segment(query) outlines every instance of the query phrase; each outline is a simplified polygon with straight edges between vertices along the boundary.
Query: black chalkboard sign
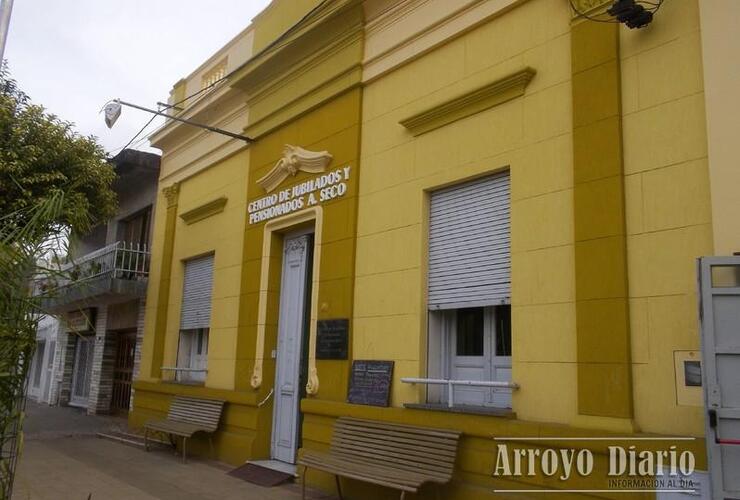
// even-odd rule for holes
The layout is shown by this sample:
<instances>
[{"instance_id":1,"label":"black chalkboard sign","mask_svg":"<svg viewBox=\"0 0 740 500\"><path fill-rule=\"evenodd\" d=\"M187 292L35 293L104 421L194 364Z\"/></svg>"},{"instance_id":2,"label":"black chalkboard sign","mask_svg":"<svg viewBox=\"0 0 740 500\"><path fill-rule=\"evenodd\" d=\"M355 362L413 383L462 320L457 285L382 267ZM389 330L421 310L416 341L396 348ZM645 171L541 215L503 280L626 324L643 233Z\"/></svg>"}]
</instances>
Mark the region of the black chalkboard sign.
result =
<instances>
[{"instance_id":1,"label":"black chalkboard sign","mask_svg":"<svg viewBox=\"0 0 740 500\"><path fill-rule=\"evenodd\" d=\"M348 357L348 341L349 319L328 319L317 321L317 328L316 358L324 360L332 359L337 360L346 360Z\"/></svg>"},{"instance_id":2,"label":"black chalkboard sign","mask_svg":"<svg viewBox=\"0 0 740 500\"><path fill-rule=\"evenodd\" d=\"M350 381L348 399L349 403L379 406L389 406L390 402L390 390L394 361L364 360L355 360L352 364L352 371Z\"/></svg>"}]
</instances>

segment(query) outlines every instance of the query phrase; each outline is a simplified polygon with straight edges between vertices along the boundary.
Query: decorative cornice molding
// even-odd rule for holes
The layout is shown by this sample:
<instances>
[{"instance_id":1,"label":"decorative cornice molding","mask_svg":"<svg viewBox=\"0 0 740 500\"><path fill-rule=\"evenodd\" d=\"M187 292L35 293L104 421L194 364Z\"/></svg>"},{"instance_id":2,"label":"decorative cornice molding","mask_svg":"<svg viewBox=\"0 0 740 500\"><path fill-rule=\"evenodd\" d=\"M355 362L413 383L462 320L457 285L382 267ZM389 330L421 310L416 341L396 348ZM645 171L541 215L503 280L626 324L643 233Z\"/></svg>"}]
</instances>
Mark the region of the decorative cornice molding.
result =
<instances>
[{"instance_id":1,"label":"decorative cornice molding","mask_svg":"<svg viewBox=\"0 0 740 500\"><path fill-rule=\"evenodd\" d=\"M264 176L256 181L266 192L272 191L289 176L295 176L300 171L311 173L318 173L323 172L332 159L332 155L326 151L315 152L304 149L298 146L285 145L283 151L283 156L270 171Z\"/></svg>"},{"instance_id":2,"label":"decorative cornice molding","mask_svg":"<svg viewBox=\"0 0 740 500\"><path fill-rule=\"evenodd\" d=\"M524 94L525 89L536 73L534 69L527 67L519 71L437 105L400 121L399 123L406 128L415 136L422 134L503 103L520 96Z\"/></svg>"},{"instance_id":3,"label":"decorative cornice molding","mask_svg":"<svg viewBox=\"0 0 740 500\"><path fill-rule=\"evenodd\" d=\"M167 201L167 207L170 208L176 206L178 202L179 193L180 187L180 183L175 182L171 185L166 187L161 190L165 196Z\"/></svg>"},{"instance_id":4,"label":"decorative cornice molding","mask_svg":"<svg viewBox=\"0 0 740 500\"><path fill-rule=\"evenodd\" d=\"M189 225L214 215L223 211L228 199L227 197L222 196L199 206L181 214L180 217L185 223Z\"/></svg>"},{"instance_id":5,"label":"decorative cornice molding","mask_svg":"<svg viewBox=\"0 0 740 500\"><path fill-rule=\"evenodd\" d=\"M426 15L428 8L426 0L409 0L409 4L388 10L370 23L381 23L376 26L369 23L366 27L365 50L363 64L363 82L368 83L416 59L426 53L448 43L467 32L506 12L510 9L529 0L446 0L434 3L438 4L434 9L439 9L439 5L445 4L444 11L440 10L438 18L430 18ZM395 34L395 24L411 23ZM417 14L423 16L422 20L411 21Z\"/></svg>"},{"instance_id":6,"label":"decorative cornice molding","mask_svg":"<svg viewBox=\"0 0 740 500\"><path fill-rule=\"evenodd\" d=\"M420 7L429 2L429 0L405 0L391 6L377 16L377 17L366 23L365 30L367 35L372 35L385 29L397 23Z\"/></svg>"}]
</instances>

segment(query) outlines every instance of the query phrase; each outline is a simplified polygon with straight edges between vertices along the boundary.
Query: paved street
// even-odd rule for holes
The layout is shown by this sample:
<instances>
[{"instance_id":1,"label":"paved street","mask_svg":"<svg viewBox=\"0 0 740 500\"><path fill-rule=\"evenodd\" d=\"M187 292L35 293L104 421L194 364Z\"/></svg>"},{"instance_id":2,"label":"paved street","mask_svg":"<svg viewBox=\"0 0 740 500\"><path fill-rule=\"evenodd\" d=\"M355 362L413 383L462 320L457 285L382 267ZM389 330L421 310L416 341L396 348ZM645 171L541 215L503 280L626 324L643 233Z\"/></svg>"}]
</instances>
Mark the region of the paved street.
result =
<instances>
[{"instance_id":1,"label":"paved street","mask_svg":"<svg viewBox=\"0 0 740 500\"><path fill-rule=\"evenodd\" d=\"M300 490L296 484L273 488L263 488L226 475L230 467L223 464L193 458L185 465L169 450L163 448L147 453L139 448L96 437L97 432L117 429L125 425L125 420L112 417L94 417L85 415L83 411L71 408L52 408L29 402L27 409L25 444L15 485L13 500L67 500L112 500L135 499L149 500L244 499L267 500L300 498ZM327 498L315 493L310 498Z\"/></svg>"}]
</instances>

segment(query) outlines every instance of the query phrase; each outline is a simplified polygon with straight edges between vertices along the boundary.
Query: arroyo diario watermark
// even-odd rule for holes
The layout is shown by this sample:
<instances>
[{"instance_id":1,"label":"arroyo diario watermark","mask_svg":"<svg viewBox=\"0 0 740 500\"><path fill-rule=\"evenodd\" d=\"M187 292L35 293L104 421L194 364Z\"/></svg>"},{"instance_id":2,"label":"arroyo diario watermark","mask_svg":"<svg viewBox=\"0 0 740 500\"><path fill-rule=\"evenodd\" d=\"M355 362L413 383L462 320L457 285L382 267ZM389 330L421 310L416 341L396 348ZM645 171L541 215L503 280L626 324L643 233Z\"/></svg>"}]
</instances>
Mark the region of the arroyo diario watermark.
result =
<instances>
[{"instance_id":1,"label":"arroyo diario watermark","mask_svg":"<svg viewBox=\"0 0 740 500\"><path fill-rule=\"evenodd\" d=\"M694 441L692 437L509 437L497 438L493 477L517 480L524 484L528 483L527 478L545 477L560 481L563 486L544 491L567 493L580 492L659 492L694 493L698 486L690 477L696 469L696 458L691 450L681 448L670 441ZM595 474L595 454L591 446L575 447L550 445L560 441L567 443L578 441L597 441L606 442L606 448L600 447L600 455L606 455L606 470L602 467L598 473L604 477L603 488L572 488L571 485L584 483L576 479L590 477ZM496 489L495 492L542 492L542 487L535 489ZM654 442L653 447L649 443L631 444L638 441Z\"/></svg>"}]
</instances>

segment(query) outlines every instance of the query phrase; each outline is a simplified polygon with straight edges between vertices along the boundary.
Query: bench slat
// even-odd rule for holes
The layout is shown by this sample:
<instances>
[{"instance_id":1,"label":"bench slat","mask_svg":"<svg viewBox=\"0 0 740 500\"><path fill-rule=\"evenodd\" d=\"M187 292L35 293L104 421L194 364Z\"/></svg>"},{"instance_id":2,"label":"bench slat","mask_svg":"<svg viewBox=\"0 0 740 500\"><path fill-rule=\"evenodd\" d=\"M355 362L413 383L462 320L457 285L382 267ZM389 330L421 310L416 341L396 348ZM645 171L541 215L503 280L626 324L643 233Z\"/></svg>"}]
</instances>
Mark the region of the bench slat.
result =
<instances>
[{"instance_id":1,"label":"bench slat","mask_svg":"<svg viewBox=\"0 0 740 500\"><path fill-rule=\"evenodd\" d=\"M435 480L428 476L399 474L399 472L380 466L372 466L348 461L343 458L339 458L329 455L317 455L306 453L305 457L301 459L299 463L347 477L358 479L409 491L415 491L425 482Z\"/></svg>"},{"instance_id":2,"label":"bench slat","mask_svg":"<svg viewBox=\"0 0 740 500\"><path fill-rule=\"evenodd\" d=\"M370 460L354 455L350 455L343 453L331 454L338 464L342 464L347 463L359 468L372 470L379 469L386 470L385 474L416 483L433 480L445 482L451 478L452 474L452 470L441 472L439 471L425 470L413 467L404 467L397 464L392 464L387 461L379 460Z\"/></svg>"},{"instance_id":3,"label":"bench slat","mask_svg":"<svg viewBox=\"0 0 740 500\"><path fill-rule=\"evenodd\" d=\"M443 472L448 470L453 467L455 461L440 457L437 459L430 455L423 457L412 452L405 452L401 450L391 450L378 446L374 446L359 444L354 445L346 445L342 447L341 453L346 454L351 454L371 460L375 461L380 460L387 463L394 463L405 468L409 468Z\"/></svg>"},{"instance_id":4,"label":"bench slat","mask_svg":"<svg viewBox=\"0 0 740 500\"><path fill-rule=\"evenodd\" d=\"M456 442L434 442L427 440L418 439L414 436L409 436L399 432L390 432L386 434L357 429L350 432L340 429L335 434L336 438L348 437L349 439L353 439L357 436L362 436L379 442L398 443L398 446L405 445L414 445L425 448L432 451L447 452L456 451Z\"/></svg>"},{"instance_id":5,"label":"bench slat","mask_svg":"<svg viewBox=\"0 0 740 500\"><path fill-rule=\"evenodd\" d=\"M306 450L297 463L334 474L390 487L404 491L415 492L424 482L446 483L452 478L458 443L462 433L454 430L428 428L366 420L349 417L340 417L335 423L329 453Z\"/></svg>"}]
</instances>

